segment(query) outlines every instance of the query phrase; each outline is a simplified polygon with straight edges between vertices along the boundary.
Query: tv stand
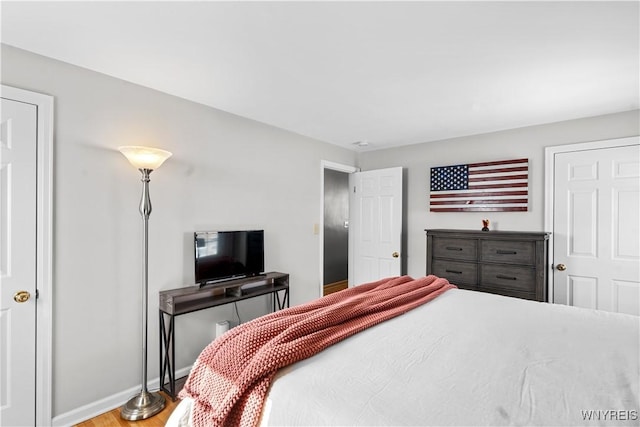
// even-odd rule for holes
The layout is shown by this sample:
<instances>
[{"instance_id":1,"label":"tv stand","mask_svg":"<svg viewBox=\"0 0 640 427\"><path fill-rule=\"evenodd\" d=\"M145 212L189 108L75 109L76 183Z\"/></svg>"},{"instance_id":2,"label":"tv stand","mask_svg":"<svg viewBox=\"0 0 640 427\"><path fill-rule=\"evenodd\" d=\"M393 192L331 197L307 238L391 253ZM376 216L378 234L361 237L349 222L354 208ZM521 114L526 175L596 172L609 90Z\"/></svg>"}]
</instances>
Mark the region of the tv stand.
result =
<instances>
[{"instance_id":1,"label":"tv stand","mask_svg":"<svg viewBox=\"0 0 640 427\"><path fill-rule=\"evenodd\" d=\"M160 388L175 400L178 392L186 378L177 380L175 376L175 317L200 310L219 306L263 295L272 295L272 311L280 310L289 306L289 274L274 272L270 272L260 275L221 281L203 286L198 285L174 289L159 292L160 364Z\"/></svg>"},{"instance_id":2,"label":"tv stand","mask_svg":"<svg viewBox=\"0 0 640 427\"><path fill-rule=\"evenodd\" d=\"M259 273L261 274L256 274L248 276L246 275L239 276L208 281L199 284L200 288L211 286L219 287L223 287L228 288L225 285L229 283L231 285L228 287L233 287L237 280L243 281L248 279L248 280L267 277L267 273Z\"/></svg>"}]
</instances>

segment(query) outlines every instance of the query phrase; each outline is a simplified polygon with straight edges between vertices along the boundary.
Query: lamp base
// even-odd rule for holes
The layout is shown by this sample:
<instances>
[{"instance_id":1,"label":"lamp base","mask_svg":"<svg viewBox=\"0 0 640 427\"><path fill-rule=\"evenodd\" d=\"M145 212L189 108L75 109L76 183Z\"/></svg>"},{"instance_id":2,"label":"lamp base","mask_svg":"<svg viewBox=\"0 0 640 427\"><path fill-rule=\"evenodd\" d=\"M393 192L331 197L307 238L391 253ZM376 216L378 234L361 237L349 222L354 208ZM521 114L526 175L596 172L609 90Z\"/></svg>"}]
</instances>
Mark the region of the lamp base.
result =
<instances>
[{"instance_id":1,"label":"lamp base","mask_svg":"<svg viewBox=\"0 0 640 427\"><path fill-rule=\"evenodd\" d=\"M155 415L164 409L165 405L165 398L158 393L153 393L142 391L130 399L121 409L121 418L131 421L146 419Z\"/></svg>"}]
</instances>

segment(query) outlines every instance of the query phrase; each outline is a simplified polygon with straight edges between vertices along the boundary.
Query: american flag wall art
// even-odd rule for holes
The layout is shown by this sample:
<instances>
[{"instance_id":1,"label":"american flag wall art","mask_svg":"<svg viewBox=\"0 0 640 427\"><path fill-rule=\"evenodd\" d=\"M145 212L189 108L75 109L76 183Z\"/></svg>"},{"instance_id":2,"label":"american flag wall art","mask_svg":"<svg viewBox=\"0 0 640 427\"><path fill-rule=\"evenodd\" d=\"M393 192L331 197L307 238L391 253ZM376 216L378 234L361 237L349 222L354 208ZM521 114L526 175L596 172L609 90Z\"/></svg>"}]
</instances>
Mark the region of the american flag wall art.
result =
<instances>
[{"instance_id":1,"label":"american flag wall art","mask_svg":"<svg viewBox=\"0 0 640 427\"><path fill-rule=\"evenodd\" d=\"M430 212L459 212L518 211L528 211L528 159L508 160L438 167L431 168L430 183Z\"/></svg>"}]
</instances>

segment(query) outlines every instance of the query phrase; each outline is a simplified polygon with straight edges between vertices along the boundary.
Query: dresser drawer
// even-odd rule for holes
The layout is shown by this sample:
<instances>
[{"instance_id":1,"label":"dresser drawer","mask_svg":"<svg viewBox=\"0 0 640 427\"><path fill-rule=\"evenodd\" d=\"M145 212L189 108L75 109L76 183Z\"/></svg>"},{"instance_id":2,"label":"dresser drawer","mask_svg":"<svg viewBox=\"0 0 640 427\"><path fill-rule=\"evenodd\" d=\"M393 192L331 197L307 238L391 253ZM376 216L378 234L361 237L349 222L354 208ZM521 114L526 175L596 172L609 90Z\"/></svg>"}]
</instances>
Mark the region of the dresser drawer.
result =
<instances>
[{"instance_id":1,"label":"dresser drawer","mask_svg":"<svg viewBox=\"0 0 640 427\"><path fill-rule=\"evenodd\" d=\"M481 241L480 261L487 261L514 264L535 265L535 243L527 241L489 240Z\"/></svg>"},{"instance_id":2,"label":"dresser drawer","mask_svg":"<svg viewBox=\"0 0 640 427\"><path fill-rule=\"evenodd\" d=\"M497 287L503 289L511 289L519 291L530 292L535 293L535 269L531 268L501 265L485 264L479 266L480 272L480 283L489 287Z\"/></svg>"},{"instance_id":3,"label":"dresser drawer","mask_svg":"<svg viewBox=\"0 0 640 427\"><path fill-rule=\"evenodd\" d=\"M439 277L446 278L451 284L460 284L475 285L477 282L477 264L473 263L460 262L443 260L433 260L432 268L432 274Z\"/></svg>"},{"instance_id":4,"label":"dresser drawer","mask_svg":"<svg viewBox=\"0 0 640 427\"><path fill-rule=\"evenodd\" d=\"M452 258L462 260L477 260L477 240L466 239L446 238L434 237L433 242L433 257L440 258Z\"/></svg>"}]
</instances>

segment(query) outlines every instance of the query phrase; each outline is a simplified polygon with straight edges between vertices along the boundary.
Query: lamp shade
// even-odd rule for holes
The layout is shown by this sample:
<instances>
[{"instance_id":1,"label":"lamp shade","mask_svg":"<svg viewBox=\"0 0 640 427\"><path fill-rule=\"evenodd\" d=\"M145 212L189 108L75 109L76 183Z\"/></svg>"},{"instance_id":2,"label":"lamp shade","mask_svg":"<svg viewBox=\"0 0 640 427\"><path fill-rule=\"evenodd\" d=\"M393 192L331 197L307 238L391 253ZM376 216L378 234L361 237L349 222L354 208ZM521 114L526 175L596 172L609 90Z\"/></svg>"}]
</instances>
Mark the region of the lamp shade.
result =
<instances>
[{"instance_id":1,"label":"lamp shade","mask_svg":"<svg viewBox=\"0 0 640 427\"><path fill-rule=\"evenodd\" d=\"M172 154L171 152L155 148L140 146L124 146L117 148L129 161L132 165L138 169L147 169L154 170L161 166L165 160L169 158Z\"/></svg>"}]
</instances>

